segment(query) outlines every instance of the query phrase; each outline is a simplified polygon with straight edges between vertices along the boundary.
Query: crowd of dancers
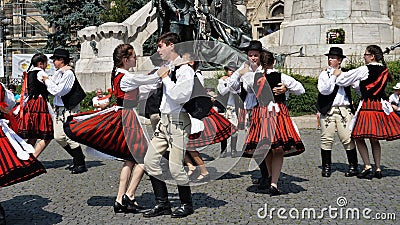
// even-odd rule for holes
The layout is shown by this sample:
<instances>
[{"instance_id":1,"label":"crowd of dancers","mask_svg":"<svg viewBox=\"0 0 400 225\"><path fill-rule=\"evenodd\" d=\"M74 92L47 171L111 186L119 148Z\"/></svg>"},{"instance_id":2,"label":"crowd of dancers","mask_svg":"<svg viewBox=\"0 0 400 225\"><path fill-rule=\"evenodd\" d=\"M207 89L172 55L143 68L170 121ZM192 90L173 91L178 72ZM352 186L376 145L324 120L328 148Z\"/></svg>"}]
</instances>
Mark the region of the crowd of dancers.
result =
<instances>
[{"instance_id":1,"label":"crowd of dancers","mask_svg":"<svg viewBox=\"0 0 400 225\"><path fill-rule=\"evenodd\" d=\"M235 62L231 62L224 67L226 74L218 80L217 92L198 102L193 102L194 94L204 89L204 77L198 69L198 60L192 51L182 52L177 49L180 39L176 33L167 33L160 36L157 43L157 57L152 57L155 69L147 74L134 74L128 71L136 65L136 56L133 46L129 44L120 44L114 49L111 85L117 104L109 108L80 113L80 103L85 95L71 67L69 51L57 48L51 58L57 70L54 76L48 76L45 70L49 61L46 55L39 53L34 55L23 83L20 105L15 107L14 96L1 83L0 88L0 140L1 144L0 167L0 186L4 187L30 179L47 172L37 158L53 138L72 156L72 163L66 168L75 174L87 172L84 154L79 144L83 144L100 152L123 160L117 197L113 207L115 213L143 213L144 218L170 214L174 218L186 217L194 212L190 183L190 178L197 166L201 172L195 181L206 181L210 176L197 149L221 142L221 157L226 157L228 152L227 139L231 138L230 155L237 157L237 132L247 127L242 156L254 158L260 168L262 178L252 181L272 196L282 194L277 184L285 158L302 154L305 150L296 125L290 117L286 102L288 93L299 95L305 93L303 85L293 78L274 69L274 55L263 48L261 42L252 40L246 50L248 60L240 66ZM394 140L400 138L400 120L393 110L384 91L391 77L386 67L381 48L372 44L365 49L365 65L350 71L343 71L340 66L345 56L341 48L332 47L327 54L329 66L319 75L317 108L321 114L321 143L322 177L331 177L331 152L336 131L348 155L349 168L344 176L370 179L383 177L380 166L381 150L379 140ZM149 176L156 201L154 207L145 210L135 199L136 190L145 173ZM181 205L173 211L169 202L164 170L161 162L164 157L168 159L168 169L178 189ZM153 134L150 138L140 124L139 117L142 113L151 120ZM361 101L356 111L352 105L350 86L361 94ZM370 139L375 166L373 171L365 140ZM358 171L357 148L365 165L362 171ZM4 210L0 207L0 222L5 223ZM49 94L54 95L53 108L49 101ZM205 116L198 111L207 110ZM193 104L197 110L193 112Z\"/></svg>"}]
</instances>

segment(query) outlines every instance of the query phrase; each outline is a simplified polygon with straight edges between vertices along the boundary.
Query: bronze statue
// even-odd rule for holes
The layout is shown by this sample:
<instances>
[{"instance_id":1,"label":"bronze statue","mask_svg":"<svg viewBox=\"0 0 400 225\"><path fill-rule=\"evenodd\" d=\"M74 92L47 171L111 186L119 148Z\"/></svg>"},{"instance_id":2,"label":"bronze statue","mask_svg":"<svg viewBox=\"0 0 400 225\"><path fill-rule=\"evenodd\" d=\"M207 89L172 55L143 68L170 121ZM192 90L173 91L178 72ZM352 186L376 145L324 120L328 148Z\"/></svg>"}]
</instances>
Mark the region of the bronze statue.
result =
<instances>
[{"instance_id":1,"label":"bronze statue","mask_svg":"<svg viewBox=\"0 0 400 225\"><path fill-rule=\"evenodd\" d=\"M157 8L158 15L157 19L158 25L158 35L160 35L169 32L173 32L179 34L181 41L189 41L194 40L194 35L196 24L196 12L194 8L194 0L153 0L153 7Z\"/></svg>"},{"instance_id":2,"label":"bronze statue","mask_svg":"<svg viewBox=\"0 0 400 225\"><path fill-rule=\"evenodd\" d=\"M211 37L216 39L220 38L224 40L225 43L231 46L238 47L244 44L241 42L247 42L251 40L251 26L246 17L246 16L241 13L234 4L232 0L211 0L209 2L210 12L208 16L208 21L209 19ZM228 28L231 32L226 32Z\"/></svg>"},{"instance_id":3,"label":"bronze statue","mask_svg":"<svg viewBox=\"0 0 400 225\"><path fill-rule=\"evenodd\" d=\"M243 43L251 40L251 26L246 17L237 9L232 0L199 0L199 12L196 12L194 5L195 0L153 0L153 7L157 7L158 17L158 35L169 32L178 33L182 41L188 41L197 39L201 39L203 33L206 39L217 40L221 40L226 44L233 47L239 48ZM198 18L202 16L206 19L206 30L201 30Z\"/></svg>"}]
</instances>

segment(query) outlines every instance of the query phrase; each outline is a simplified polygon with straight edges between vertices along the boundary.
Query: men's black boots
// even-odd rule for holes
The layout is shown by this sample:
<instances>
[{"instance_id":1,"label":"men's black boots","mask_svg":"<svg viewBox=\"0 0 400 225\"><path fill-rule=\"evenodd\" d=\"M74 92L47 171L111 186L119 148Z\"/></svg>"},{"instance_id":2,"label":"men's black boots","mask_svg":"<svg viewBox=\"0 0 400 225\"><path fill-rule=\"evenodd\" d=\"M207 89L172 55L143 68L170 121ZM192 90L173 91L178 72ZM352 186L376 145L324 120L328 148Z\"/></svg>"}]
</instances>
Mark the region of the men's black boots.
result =
<instances>
[{"instance_id":1,"label":"men's black boots","mask_svg":"<svg viewBox=\"0 0 400 225\"><path fill-rule=\"evenodd\" d=\"M331 150L327 150L321 149L322 167L322 176L325 177L330 177L331 175Z\"/></svg>"},{"instance_id":2,"label":"men's black boots","mask_svg":"<svg viewBox=\"0 0 400 225\"><path fill-rule=\"evenodd\" d=\"M85 163L85 157L82 150L80 146L79 147L72 149L71 152L73 157L74 167L71 171L72 174L78 174L86 172L87 170Z\"/></svg>"},{"instance_id":3,"label":"men's black boots","mask_svg":"<svg viewBox=\"0 0 400 225\"><path fill-rule=\"evenodd\" d=\"M352 177L358 175L359 171L358 170L358 163L357 152L355 148L351 150L346 150L347 158L348 158L349 166L348 170L345 174L346 177Z\"/></svg>"},{"instance_id":4,"label":"men's black boots","mask_svg":"<svg viewBox=\"0 0 400 225\"><path fill-rule=\"evenodd\" d=\"M171 205L168 199L168 192L167 187L165 182L156 178L152 176L149 176L153 189L155 196L156 201L156 205L151 209L143 214L144 217L154 217L162 215L168 215L172 214Z\"/></svg>"},{"instance_id":5,"label":"men's black boots","mask_svg":"<svg viewBox=\"0 0 400 225\"><path fill-rule=\"evenodd\" d=\"M194 209L193 208L191 191L190 186L184 186L178 185L179 198L180 198L181 203L180 207L175 210L171 215L172 218L180 218L185 217L194 213Z\"/></svg>"}]
</instances>

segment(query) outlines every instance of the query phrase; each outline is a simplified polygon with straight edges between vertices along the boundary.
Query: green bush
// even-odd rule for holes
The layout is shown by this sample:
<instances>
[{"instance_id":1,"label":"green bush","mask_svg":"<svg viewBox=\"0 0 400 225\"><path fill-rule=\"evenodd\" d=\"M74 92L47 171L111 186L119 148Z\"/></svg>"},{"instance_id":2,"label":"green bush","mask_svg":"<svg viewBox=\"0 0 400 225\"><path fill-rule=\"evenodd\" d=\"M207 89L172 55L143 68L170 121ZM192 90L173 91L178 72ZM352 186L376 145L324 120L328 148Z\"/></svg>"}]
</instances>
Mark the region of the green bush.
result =
<instances>
[{"instance_id":1,"label":"green bush","mask_svg":"<svg viewBox=\"0 0 400 225\"><path fill-rule=\"evenodd\" d=\"M319 79L307 76L303 76L298 74L288 74L297 80L303 85L305 89L305 93L301 95L296 95L290 94L288 104L288 108L292 116L297 116L309 114L315 114L317 110L315 105L318 94L317 84L318 80Z\"/></svg>"}]
</instances>

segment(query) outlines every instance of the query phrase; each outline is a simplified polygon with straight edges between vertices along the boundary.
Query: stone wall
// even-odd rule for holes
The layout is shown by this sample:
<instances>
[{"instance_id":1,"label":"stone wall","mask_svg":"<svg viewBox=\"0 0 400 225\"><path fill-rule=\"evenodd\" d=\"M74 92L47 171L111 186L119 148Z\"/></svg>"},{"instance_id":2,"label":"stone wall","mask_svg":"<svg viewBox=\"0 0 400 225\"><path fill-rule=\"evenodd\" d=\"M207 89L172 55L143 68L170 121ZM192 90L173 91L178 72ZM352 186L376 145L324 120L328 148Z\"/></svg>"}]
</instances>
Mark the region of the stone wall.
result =
<instances>
[{"instance_id":1,"label":"stone wall","mask_svg":"<svg viewBox=\"0 0 400 225\"><path fill-rule=\"evenodd\" d=\"M326 57L323 55L333 46L337 46L343 48L346 55L360 59L366 46L370 44L375 44L380 45L383 49L400 41L399 28L392 26L392 21L389 17L389 8L385 1L367 0L360 0L356 1L346 0L335 1L325 0L285 0L285 18L280 31L272 34L260 39L264 46L278 53L288 53L297 51L302 46L306 57L290 56L286 58L286 66L294 71L303 75L317 76L322 68L326 66ZM337 29L342 28L345 32L345 44L327 44L326 33L331 29ZM398 49L386 58L395 58L400 54Z\"/></svg>"}]
</instances>

